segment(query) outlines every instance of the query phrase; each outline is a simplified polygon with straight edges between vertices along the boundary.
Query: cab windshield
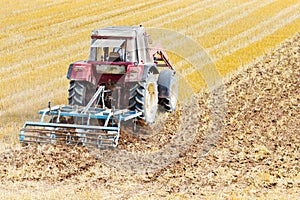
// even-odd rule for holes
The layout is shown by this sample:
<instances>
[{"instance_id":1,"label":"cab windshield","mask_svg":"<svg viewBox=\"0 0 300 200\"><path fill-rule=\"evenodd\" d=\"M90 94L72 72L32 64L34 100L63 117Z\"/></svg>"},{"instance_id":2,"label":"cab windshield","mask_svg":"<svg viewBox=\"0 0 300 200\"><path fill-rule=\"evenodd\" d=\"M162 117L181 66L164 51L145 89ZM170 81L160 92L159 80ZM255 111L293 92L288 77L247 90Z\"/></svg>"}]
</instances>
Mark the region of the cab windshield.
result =
<instances>
[{"instance_id":1,"label":"cab windshield","mask_svg":"<svg viewBox=\"0 0 300 200\"><path fill-rule=\"evenodd\" d=\"M133 39L125 39L110 38L106 39L92 39L91 48L89 57L89 61L94 61L113 62L135 62L137 61L136 54L136 47L135 40Z\"/></svg>"}]
</instances>

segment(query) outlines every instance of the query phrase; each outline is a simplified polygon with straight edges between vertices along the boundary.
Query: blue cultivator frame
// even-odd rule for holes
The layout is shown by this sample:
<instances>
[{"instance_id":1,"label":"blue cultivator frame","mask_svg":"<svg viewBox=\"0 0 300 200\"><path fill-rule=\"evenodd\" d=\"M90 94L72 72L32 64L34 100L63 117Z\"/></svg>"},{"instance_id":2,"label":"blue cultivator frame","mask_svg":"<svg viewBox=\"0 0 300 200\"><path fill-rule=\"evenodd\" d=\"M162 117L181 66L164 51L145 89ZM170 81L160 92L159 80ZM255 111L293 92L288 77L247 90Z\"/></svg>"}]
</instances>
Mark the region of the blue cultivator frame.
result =
<instances>
[{"instance_id":1,"label":"blue cultivator frame","mask_svg":"<svg viewBox=\"0 0 300 200\"><path fill-rule=\"evenodd\" d=\"M133 111L126 109L121 109L117 110L97 107L98 103L93 107L90 107L100 94L104 95L105 89L101 85L86 107L80 106L61 105L47 108L39 111L42 116L40 122L26 122L20 132L20 142L25 143L60 143L88 146L95 146L99 148L108 147L117 147L120 133L121 122L131 120L143 114L141 112ZM49 122L45 122L46 117L50 119Z\"/></svg>"}]
</instances>

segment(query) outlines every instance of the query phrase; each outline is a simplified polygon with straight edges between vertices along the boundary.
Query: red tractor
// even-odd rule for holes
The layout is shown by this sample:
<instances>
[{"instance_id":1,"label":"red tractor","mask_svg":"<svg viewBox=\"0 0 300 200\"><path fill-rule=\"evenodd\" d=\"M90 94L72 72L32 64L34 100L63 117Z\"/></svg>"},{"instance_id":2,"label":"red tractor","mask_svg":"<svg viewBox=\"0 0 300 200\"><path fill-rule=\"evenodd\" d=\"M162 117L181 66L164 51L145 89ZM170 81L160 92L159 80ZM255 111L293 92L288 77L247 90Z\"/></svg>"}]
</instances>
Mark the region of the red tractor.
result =
<instances>
[{"instance_id":1,"label":"red tractor","mask_svg":"<svg viewBox=\"0 0 300 200\"><path fill-rule=\"evenodd\" d=\"M150 49L148 43L150 40L143 27L138 27L108 27L101 29L94 30L91 37L92 39L89 59L86 61L79 61L71 64L68 70L67 77L70 81L68 101L68 105L57 105L52 107L50 101L47 108L40 110L41 118L40 122L34 122L26 121L20 132L20 142L27 144L32 142L37 143L64 143L68 145L96 146L98 148L117 147L120 136L121 122L129 121L133 120L134 130L136 126L136 118L140 118L147 123L154 123L159 103L166 111L173 112L176 108L178 93L178 87L174 69L169 61L167 56L160 48Z\"/></svg>"},{"instance_id":2,"label":"red tractor","mask_svg":"<svg viewBox=\"0 0 300 200\"><path fill-rule=\"evenodd\" d=\"M152 43L150 37L142 26L135 26L131 27L125 26L114 26L93 30L91 36L91 43L89 59L86 61L80 61L72 63L69 67L67 77L70 81L68 101L70 105L86 106L97 90L101 86L105 87L105 94L102 96L103 108L123 109L134 110L143 113L139 117L147 123L154 123L159 103L166 111L173 112L176 108L178 93L178 87L174 69L165 52L159 48L150 49L148 43Z\"/></svg>"}]
</instances>

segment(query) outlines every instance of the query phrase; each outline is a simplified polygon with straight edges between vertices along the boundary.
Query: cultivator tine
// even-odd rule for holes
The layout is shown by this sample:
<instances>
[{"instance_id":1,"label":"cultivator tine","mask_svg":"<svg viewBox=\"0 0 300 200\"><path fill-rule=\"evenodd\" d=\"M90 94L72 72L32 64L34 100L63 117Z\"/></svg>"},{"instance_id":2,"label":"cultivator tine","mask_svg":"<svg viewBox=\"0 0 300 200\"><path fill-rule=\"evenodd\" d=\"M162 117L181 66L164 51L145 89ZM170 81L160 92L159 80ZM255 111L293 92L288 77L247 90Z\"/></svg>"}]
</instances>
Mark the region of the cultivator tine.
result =
<instances>
[{"instance_id":1,"label":"cultivator tine","mask_svg":"<svg viewBox=\"0 0 300 200\"><path fill-rule=\"evenodd\" d=\"M93 146L98 148L113 147L117 147L119 135L118 131L98 132L90 132L84 133L61 131L55 130L57 131L42 129L26 129L26 128L21 130L20 135L20 141L23 143L38 143L57 144L76 145L89 146Z\"/></svg>"}]
</instances>

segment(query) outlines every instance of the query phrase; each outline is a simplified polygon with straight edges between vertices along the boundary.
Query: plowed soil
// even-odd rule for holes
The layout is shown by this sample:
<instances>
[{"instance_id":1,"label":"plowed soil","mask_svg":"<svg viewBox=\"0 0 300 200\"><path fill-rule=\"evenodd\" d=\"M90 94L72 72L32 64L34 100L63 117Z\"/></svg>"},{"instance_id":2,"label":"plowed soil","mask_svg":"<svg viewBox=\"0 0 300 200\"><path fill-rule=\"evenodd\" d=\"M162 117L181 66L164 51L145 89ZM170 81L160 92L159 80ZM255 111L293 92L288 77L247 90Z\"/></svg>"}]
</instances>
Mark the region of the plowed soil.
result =
<instances>
[{"instance_id":1,"label":"plowed soil","mask_svg":"<svg viewBox=\"0 0 300 200\"><path fill-rule=\"evenodd\" d=\"M205 147L209 125L212 121L211 115L212 106L209 91L204 91L196 95L198 100L187 105L181 102L178 112L166 116L166 128L162 128L159 134L135 135L124 129L121 135L119 150L105 150L98 152L84 147L44 145L33 145L8 149L0 154L0 190L4 199L11 198L17 199L21 198L60 199L64 198L77 199L81 198L88 199L112 198L116 199L141 198L191 198L234 199L240 197L247 199L259 198L284 199L297 199L300 195L300 89L300 33L283 43L280 47L252 65L242 70L236 75L228 79L225 84L226 104L226 116L220 134L209 144L210 148ZM171 160L151 171L143 170L136 171L128 169L135 166L130 157L117 157L122 150L136 154L156 151L177 140L177 131L184 136L185 130L196 133L190 142L187 138L185 145ZM192 121L191 126L185 127L179 120L186 117ZM120 164L118 166L112 165L112 161Z\"/></svg>"}]
</instances>

